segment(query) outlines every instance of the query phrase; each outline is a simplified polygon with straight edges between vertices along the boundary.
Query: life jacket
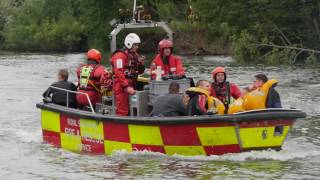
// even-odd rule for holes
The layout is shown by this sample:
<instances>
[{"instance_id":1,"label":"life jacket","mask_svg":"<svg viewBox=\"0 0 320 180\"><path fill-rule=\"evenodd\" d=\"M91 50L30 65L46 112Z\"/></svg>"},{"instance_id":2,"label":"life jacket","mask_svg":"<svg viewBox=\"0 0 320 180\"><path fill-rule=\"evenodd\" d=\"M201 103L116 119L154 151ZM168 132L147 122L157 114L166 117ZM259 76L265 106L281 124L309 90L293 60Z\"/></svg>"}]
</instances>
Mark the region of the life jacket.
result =
<instances>
[{"instance_id":1,"label":"life jacket","mask_svg":"<svg viewBox=\"0 0 320 180\"><path fill-rule=\"evenodd\" d=\"M124 57L124 62L123 66L125 77L129 79L134 79L136 80L139 74L143 73L144 69L143 65L138 61L138 54L136 53L129 53L128 50L118 49L113 53L113 57L114 56ZM113 66L114 68L115 63L111 61L112 68ZM118 55L116 54L120 53L123 55Z\"/></svg>"},{"instance_id":2,"label":"life jacket","mask_svg":"<svg viewBox=\"0 0 320 180\"><path fill-rule=\"evenodd\" d=\"M100 80L101 87L101 91L104 96L112 96L112 90L113 86L112 73L107 71L105 71L107 72L103 74Z\"/></svg>"},{"instance_id":3,"label":"life jacket","mask_svg":"<svg viewBox=\"0 0 320 180\"><path fill-rule=\"evenodd\" d=\"M226 114L228 110L229 106L234 100L231 95L230 83L227 81L226 81L221 85L213 82L212 85L213 90L215 94L215 98L216 97L222 102L225 107L225 111L224 113Z\"/></svg>"},{"instance_id":4,"label":"life jacket","mask_svg":"<svg viewBox=\"0 0 320 180\"><path fill-rule=\"evenodd\" d=\"M239 112L246 111L243 109L243 105L244 99L241 97L239 98L233 102L233 103L229 105L228 114L233 114Z\"/></svg>"},{"instance_id":5,"label":"life jacket","mask_svg":"<svg viewBox=\"0 0 320 180\"><path fill-rule=\"evenodd\" d=\"M261 109L265 109L266 107L266 105L265 105L269 91L272 86L278 83L278 81L274 79L270 79L272 80L269 80L265 83L259 88L247 94L246 98L244 100L243 105L243 109L247 111L248 110Z\"/></svg>"},{"instance_id":6,"label":"life jacket","mask_svg":"<svg viewBox=\"0 0 320 180\"><path fill-rule=\"evenodd\" d=\"M201 88L197 87L191 87L186 90L186 93L189 95L190 99L195 95L200 94L204 94L207 98L206 107L209 111L212 110L216 112L218 113L216 114L224 114L225 110L225 108L223 104L218 98L212 96L211 97L209 92Z\"/></svg>"},{"instance_id":7,"label":"life jacket","mask_svg":"<svg viewBox=\"0 0 320 180\"><path fill-rule=\"evenodd\" d=\"M191 87L187 89L186 92L189 96L191 98L195 95L199 94L203 94L206 95L207 98L210 96L208 91L198 87Z\"/></svg>"},{"instance_id":8,"label":"life jacket","mask_svg":"<svg viewBox=\"0 0 320 180\"><path fill-rule=\"evenodd\" d=\"M212 83L212 87L215 93L215 96L226 105L230 104L231 99L230 88L230 83L226 81L226 82L221 85L216 83Z\"/></svg>"},{"instance_id":9,"label":"life jacket","mask_svg":"<svg viewBox=\"0 0 320 180\"><path fill-rule=\"evenodd\" d=\"M212 96L209 96L208 99L208 108L209 110L213 110L217 112L217 114L225 114L225 107L221 101L217 98Z\"/></svg>"},{"instance_id":10,"label":"life jacket","mask_svg":"<svg viewBox=\"0 0 320 180\"><path fill-rule=\"evenodd\" d=\"M81 66L79 77L79 89L82 90L96 90L101 87L100 86L99 83L100 83L100 79L96 79L94 76L95 71L99 66L99 64L97 64L91 65L93 64L87 65L88 64Z\"/></svg>"}]
</instances>

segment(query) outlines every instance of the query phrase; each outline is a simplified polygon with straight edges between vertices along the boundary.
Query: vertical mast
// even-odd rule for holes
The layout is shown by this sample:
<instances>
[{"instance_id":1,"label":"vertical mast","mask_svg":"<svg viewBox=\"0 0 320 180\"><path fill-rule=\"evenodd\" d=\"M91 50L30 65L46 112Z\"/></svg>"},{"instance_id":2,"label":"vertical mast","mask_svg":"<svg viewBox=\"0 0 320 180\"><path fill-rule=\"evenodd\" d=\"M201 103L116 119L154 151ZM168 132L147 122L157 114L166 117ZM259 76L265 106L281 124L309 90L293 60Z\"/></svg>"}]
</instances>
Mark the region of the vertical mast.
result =
<instances>
[{"instance_id":1,"label":"vertical mast","mask_svg":"<svg viewBox=\"0 0 320 180\"><path fill-rule=\"evenodd\" d=\"M134 0L133 9L133 19L132 17L134 23L136 20L135 19L136 5L136 0Z\"/></svg>"}]
</instances>

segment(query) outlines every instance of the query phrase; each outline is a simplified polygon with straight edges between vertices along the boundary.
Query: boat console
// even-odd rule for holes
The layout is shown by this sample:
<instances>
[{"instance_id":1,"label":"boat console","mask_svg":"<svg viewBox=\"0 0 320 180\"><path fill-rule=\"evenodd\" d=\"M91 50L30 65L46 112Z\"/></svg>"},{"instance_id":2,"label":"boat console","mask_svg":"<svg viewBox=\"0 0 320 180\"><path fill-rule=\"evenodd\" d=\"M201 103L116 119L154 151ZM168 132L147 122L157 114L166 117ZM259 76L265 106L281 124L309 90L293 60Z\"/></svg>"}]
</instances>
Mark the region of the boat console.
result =
<instances>
[{"instance_id":1,"label":"boat console","mask_svg":"<svg viewBox=\"0 0 320 180\"><path fill-rule=\"evenodd\" d=\"M177 82L180 86L180 93L183 94L190 86L190 80L188 79L182 79L176 80L170 79L168 80L162 81L158 81L154 80L150 81L148 85L147 84L143 91L136 91L136 94L129 97L130 112L130 116L139 116L137 117L145 116L149 116L152 110L152 107L156 100L156 98L167 93L168 93L169 85L173 82ZM96 112L98 112L104 114L115 114L116 104L113 96L103 96L101 104L96 105Z\"/></svg>"}]
</instances>

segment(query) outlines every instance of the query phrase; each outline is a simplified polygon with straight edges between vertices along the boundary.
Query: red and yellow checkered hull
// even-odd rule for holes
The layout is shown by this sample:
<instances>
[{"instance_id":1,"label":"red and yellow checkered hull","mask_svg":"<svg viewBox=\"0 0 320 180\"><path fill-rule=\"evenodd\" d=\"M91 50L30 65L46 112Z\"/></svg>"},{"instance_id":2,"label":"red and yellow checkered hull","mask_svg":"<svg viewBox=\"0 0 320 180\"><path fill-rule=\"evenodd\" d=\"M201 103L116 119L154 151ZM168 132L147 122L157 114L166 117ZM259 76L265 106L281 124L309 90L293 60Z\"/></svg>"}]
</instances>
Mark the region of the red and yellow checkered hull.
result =
<instances>
[{"instance_id":1,"label":"red and yellow checkered hull","mask_svg":"<svg viewBox=\"0 0 320 180\"><path fill-rule=\"evenodd\" d=\"M162 122L159 118L154 121L149 117L150 121L145 117L138 118L133 121L129 118L121 120L121 117L96 115L84 115L76 111L72 112L68 112L66 108L60 111L59 108L47 107L51 105L37 105L41 110L41 116L43 139L46 143L72 151L97 154L110 154L115 151L124 150L129 152L134 151L141 151L145 150L153 152L158 152L170 155L174 154L191 156L198 155L219 155L227 153L237 153L249 150L275 148L280 149L287 135L296 118L256 119L252 119L245 120L245 115L234 116L230 115L222 116L222 119L211 117L206 117L206 119L195 117L188 117L171 120L166 117ZM300 115L296 114L297 118L306 115L300 111Z\"/></svg>"}]
</instances>

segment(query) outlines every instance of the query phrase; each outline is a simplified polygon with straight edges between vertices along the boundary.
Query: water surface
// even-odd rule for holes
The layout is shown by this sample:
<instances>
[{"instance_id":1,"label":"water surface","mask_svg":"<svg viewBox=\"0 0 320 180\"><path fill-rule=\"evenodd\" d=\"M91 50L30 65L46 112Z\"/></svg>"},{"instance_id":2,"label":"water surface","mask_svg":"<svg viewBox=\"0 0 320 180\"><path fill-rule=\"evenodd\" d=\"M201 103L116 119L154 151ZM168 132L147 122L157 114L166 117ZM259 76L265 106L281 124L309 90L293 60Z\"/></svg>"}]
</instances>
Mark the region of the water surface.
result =
<instances>
[{"instance_id":1,"label":"water surface","mask_svg":"<svg viewBox=\"0 0 320 180\"><path fill-rule=\"evenodd\" d=\"M40 116L40 110L35 108L35 104L41 101L41 94L56 78L57 71L61 68L69 69L71 81L76 81L75 72L78 65L83 62L85 58L83 54L67 54L63 55L32 55L0 56L0 102L1 106L0 117L0 177L7 179L135 179L260 179L319 179L320 169L320 69L301 66L297 67L285 66L265 66L261 65L253 66L236 65L230 57L185 57L184 59L188 74L194 76L198 79L210 79L210 73L215 66L225 66L228 71L228 80L236 83L242 88L253 82L253 76L258 73L266 73L269 77L278 79L279 83L277 87L285 107L293 107L304 110L309 116L305 119L298 120L288 137L281 151L257 151L219 156L203 157L168 156L156 153L144 152L127 153L119 151L110 156L99 156L83 155L56 148L42 143Z\"/></svg>"}]
</instances>

